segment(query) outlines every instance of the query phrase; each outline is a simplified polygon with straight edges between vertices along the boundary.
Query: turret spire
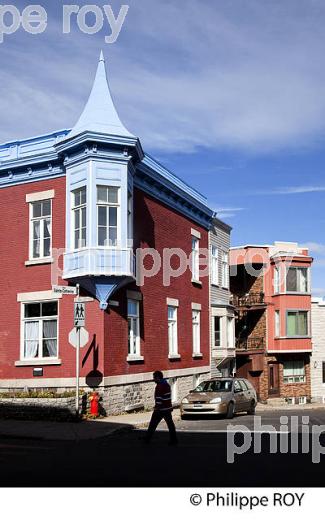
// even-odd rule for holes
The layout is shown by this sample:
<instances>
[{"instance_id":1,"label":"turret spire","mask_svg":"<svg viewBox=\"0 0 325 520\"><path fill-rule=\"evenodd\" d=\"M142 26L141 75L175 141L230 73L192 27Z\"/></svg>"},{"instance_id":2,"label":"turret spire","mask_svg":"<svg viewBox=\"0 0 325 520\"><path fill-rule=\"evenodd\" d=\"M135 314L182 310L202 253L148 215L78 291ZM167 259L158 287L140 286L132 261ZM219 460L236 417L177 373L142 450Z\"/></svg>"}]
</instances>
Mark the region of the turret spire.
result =
<instances>
[{"instance_id":1,"label":"turret spire","mask_svg":"<svg viewBox=\"0 0 325 520\"><path fill-rule=\"evenodd\" d=\"M71 131L65 139L69 139L78 135L86 131L90 132L107 134L125 137L134 137L125 127L122 123L119 117L113 102L108 83L106 73L104 54L101 50L96 74L92 89L89 98L79 119Z\"/></svg>"}]
</instances>

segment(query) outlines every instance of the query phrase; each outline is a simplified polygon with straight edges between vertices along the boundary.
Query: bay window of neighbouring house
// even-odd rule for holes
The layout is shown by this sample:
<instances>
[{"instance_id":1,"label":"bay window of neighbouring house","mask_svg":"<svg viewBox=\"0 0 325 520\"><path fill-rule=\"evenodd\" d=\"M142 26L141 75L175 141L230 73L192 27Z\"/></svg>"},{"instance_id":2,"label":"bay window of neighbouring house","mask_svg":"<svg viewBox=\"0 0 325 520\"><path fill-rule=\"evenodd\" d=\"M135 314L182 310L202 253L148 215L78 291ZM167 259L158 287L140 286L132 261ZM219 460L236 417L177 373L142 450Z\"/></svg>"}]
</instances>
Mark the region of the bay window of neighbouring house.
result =
<instances>
[{"instance_id":1,"label":"bay window of neighbouring house","mask_svg":"<svg viewBox=\"0 0 325 520\"><path fill-rule=\"evenodd\" d=\"M51 242L52 228L52 204L51 200L42 200L30 203L30 259L37 259L46 258L51 256L51 250L52 246Z\"/></svg>"},{"instance_id":2,"label":"bay window of neighbouring house","mask_svg":"<svg viewBox=\"0 0 325 520\"><path fill-rule=\"evenodd\" d=\"M195 281L199 281L199 239L194 237L192 237L192 279Z\"/></svg>"},{"instance_id":3,"label":"bay window of neighbouring house","mask_svg":"<svg viewBox=\"0 0 325 520\"><path fill-rule=\"evenodd\" d=\"M133 197L131 193L129 191L128 196L128 216L127 220L128 232L128 241L132 241L133 239ZM132 247L132 243L130 244L129 242L128 246L131 247Z\"/></svg>"},{"instance_id":4,"label":"bay window of neighbouring house","mask_svg":"<svg viewBox=\"0 0 325 520\"><path fill-rule=\"evenodd\" d=\"M308 311L287 311L286 335L288 337L301 337L308 336L309 331L308 320Z\"/></svg>"},{"instance_id":5,"label":"bay window of neighbouring house","mask_svg":"<svg viewBox=\"0 0 325 520\"><path fill-rule=\"evenodd\" d=\"M58 357L58 301L43 301L45 302L24 303L22 311L22 351L21 358L27 360L35 359L54 358Z\"/></svg>"},{"instance_id":6,"label":"bay window of neighbouring house","mask_svg":"<svg viewBox=\"0 0 325 520\"><path fill-rule=\"evenodd\" d=\"M284 383L304 383L306 379L305 374L305 366L303 360L295 360L291 361L287 361L283 362L283 377Z\"/></svg>"},{"instance_id":7,"label":"bay window of neighbouring house","mask_svg":"<svg viewBox=\"0 0 325 520\"><path fill-rule=\"evenodd\" d=\"M193 355L197 355L200 354L200 311L198 310L192 310L192 327L193 347Z\"/></svg>"},{"instance_id":8,"label":"bay window of neighbouring house","mask_svg":"<svg viewBox=\"0 0 325 520\"><path fill-rule=\"evenodd\" d=\"M286 280L286 291L288 292L309 293L309 268L289 267L287 271Z\"/></svg>"},{"instance_id":9,"label":"bay window of neighbouring house","mask_svg":"<svg viewBox=\"0 0 325 520\"><path fill-rule=\"evenodd\" d=\"M168 341L169 355L177 355L178 353L178 349L177 326L177 307L171 306L169 304L168 309Z\"/></svg>"},{"instance_id":10,"label":"bay window of neighbouring house","mask_svg":"<svg viewBox=\"0 0 325 520\"><path fill-rule=\"evenodd\" d=\"M101 186L97 186L97 211L98 233L98 246L117 246L119 235L119 227L118 223L119 219L119 188L115 187Z\"/></svg>"},{"instance_id":11,"label":"bay window of neighbouring house","mask_svg":"<svg viewBox=\"0 0 325 520\"><path fill-rule=\"evenodd\" d=\"M86 247L87 218L86 211L87 213L87 204L86 187L83 187L73 191L72 211L73 215L73 228L74 236L73 241L75 250Z\"/></svg>"},{"instance_id":12,"label":"bay window of neighbouring house","mask_svg":"<svg viewBox=\"0 0 325 520\"><path fill-rule=\"evenodd\" d=\"M132 356L133 355L140 356L140 324L139 305L139 301L128 299L128 354Z\"/></svg>"}]
</instances>

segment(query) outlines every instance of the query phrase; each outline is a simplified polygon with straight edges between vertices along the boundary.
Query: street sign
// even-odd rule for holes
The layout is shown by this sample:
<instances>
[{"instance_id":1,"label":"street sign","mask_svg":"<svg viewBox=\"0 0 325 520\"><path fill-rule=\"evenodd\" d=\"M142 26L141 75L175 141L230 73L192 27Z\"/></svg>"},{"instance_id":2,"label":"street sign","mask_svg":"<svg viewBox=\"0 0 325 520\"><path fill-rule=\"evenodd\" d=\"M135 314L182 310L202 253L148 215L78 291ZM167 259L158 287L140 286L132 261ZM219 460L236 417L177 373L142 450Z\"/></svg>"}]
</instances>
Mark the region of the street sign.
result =
<instances>
[{"instance_id":1,"label":"street sign","mask_svg":"<svg viewBox=\"0 0 325 520\"><path fill-rule=\"evenodd\" d=\"M61 286L56 285L52 286L52 289L55 294L59 294L66 295L66 294L71 295L77 295L77 287L67 286Z\"/></svg>"},{"instance_id":2,"label":"street sign","mask_svg":"<svg viewBox=\"0 0 325 520\"><path fill-rule=\"evenodd\" d=\"M85 325L85 303L78 302L74 302L74 323L75 327L84 327Z\"/></svg>"},{"instance_id":3,"label":"street sign","mask_svg":"<svg viewBox=\"0 0 325 520\"><path fill-rule=\"evenodd\" d=\"M69 343L75 348L79 347L78 346L78 332L76 328L74 328L70 331L69 336ZM82 327L80 329L80 348L84 347L88 342L89 340L89 334L87 330Z\"/></svg>"}]
</instances>

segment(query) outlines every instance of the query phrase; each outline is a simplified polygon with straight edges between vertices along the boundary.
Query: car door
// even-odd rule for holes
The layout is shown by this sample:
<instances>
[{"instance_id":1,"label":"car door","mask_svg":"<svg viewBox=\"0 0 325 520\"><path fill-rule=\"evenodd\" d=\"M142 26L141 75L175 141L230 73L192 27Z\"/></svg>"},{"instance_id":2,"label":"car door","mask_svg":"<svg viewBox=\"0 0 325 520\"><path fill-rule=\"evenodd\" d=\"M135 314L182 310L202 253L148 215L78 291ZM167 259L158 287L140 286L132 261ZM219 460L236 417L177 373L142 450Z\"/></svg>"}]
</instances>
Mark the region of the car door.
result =
<instances>
[{"instance_id":1,"label":"car door","mask_svg":"<svg viewBox=\"0 0 325 520\"><path fill-rule=\"evenodd\" d=\"M248 411L247 410L251 407L250 406L252 399L255 399L254 393L251 389L249 383L245 380L240 380L240 383L244 391L244 396L243 400L244 410Z\"/></svg>"},{"instance_id":2,"label":"car door","mask_svg":"<svg viewBox=\"0 0 325 520\"><path fill-rule=\"evenodd\" d=\"M244 390L239 380L235 380L234 383L234 392L235 404L235 408L237 412L244 411L246 408L246 400Z\"/></svg>"}]
</instances>

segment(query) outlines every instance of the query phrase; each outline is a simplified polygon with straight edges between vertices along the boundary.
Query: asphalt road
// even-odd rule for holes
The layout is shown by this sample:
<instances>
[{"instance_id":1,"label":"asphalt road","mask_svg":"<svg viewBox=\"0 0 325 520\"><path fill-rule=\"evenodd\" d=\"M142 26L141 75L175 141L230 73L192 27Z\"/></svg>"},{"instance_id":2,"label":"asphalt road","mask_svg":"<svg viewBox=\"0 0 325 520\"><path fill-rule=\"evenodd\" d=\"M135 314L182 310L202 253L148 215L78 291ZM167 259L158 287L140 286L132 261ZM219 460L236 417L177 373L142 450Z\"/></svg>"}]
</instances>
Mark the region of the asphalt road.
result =
<instances>
[{"instance_id":1,"label":"asphalt road","mask_svg":"<svg viewBox=\"0 0 325 520\"><path fill-rule=\"evenodd\" d=\"M324 455L320 455L320 460L318 464L312 462L313 450L312 435L307 435L310 445L309 453L301 453L302 434L295 435L298 439L298 453L279 453L280 437L285 447L289 435L273 433L278 443L277 453L270 453L270 434L262 435L261 453L254 453L254 435L246 432L247 449L243 454L234 455L234 463L227 462L227 455L234 451L233 440L227 442L227 435L222 432L215 432L216 424L223 430L225 426L224 420L196 421L178 423L179 446L168 446L168 433L164 431L157 431L151 445L145 445L139 438L141 431L128 431L104 438L79 442L54 442L28 439L0 438L0 486L108 486L138 487L177 486L186 487L211 486L277 486L325 486L325 472ZM319 425L324 417L323 412L312 412L312 420ZM240 415L231 424L252 420ZM236 441L240 446L243 442L243 433L238 433ZM279 419L279 413L271 414L275 424ZM270 421L270 414L263 416L264 421ZM325 444L325 435L321 443Z\"/></svg>"}]
</instances>

